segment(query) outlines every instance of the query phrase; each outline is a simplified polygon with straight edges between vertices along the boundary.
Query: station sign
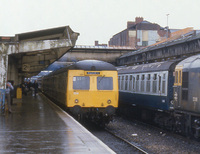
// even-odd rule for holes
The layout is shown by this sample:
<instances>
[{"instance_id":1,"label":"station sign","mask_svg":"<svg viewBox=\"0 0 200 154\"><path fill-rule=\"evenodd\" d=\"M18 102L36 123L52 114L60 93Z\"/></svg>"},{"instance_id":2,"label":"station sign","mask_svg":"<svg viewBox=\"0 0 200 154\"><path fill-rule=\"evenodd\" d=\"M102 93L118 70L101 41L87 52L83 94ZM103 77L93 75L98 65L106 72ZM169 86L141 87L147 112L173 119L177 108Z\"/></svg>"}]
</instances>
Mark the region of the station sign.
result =
<instances>
[{"instance_id":1,"label":"station sign","mask_svg":"<svg viewBox=\"0 0 200 154\"><path fill-rule=\"evenodd\" d=\"M30 71L30 65L28 64L23 64L22 67L22 71L27 71L25 72Z\"/></svg>"}]
</instances>

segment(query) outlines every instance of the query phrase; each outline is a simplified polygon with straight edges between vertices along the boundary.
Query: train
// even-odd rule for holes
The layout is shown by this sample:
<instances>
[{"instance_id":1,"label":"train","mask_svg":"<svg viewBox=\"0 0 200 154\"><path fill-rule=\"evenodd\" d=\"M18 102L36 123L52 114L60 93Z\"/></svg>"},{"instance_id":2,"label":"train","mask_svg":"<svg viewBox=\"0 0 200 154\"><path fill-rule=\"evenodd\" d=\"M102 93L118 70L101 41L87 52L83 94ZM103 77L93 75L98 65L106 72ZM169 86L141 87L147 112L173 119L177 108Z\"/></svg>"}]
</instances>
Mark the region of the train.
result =
<instances>
[{"instance_id":1,"label":"train","mask_svg":"<svg viewBox=\"0 0 200 154\"><path fill-rule=\"evenodd\" d=\"M117 67L118 73L119 97L119 109L122 112L129 113L133 114L133 110L141 119L148 121L152 121L156 124L163 128L189 136L192 136L198 139L200 138L200 55L195 55L184 59L158 62L143 64L131 66L125 66Z\"/></svg>"},{"instance_id":2,"label":"train","mask_svg":"<svg viewBox=\"0 0 200 154\"><path fill-rule=\"evenodd\" d=\"M97 60L83 60L70 65L57 70L39 79L39 86L42 92L51 99L55 102L64 107L73 115L79 120L88 119L100 125L105 125L111 121L116 109L118 106L118 99L119 95L118 88L118 73L115 66L109 63Z\"/></svg>"}]
</instances>

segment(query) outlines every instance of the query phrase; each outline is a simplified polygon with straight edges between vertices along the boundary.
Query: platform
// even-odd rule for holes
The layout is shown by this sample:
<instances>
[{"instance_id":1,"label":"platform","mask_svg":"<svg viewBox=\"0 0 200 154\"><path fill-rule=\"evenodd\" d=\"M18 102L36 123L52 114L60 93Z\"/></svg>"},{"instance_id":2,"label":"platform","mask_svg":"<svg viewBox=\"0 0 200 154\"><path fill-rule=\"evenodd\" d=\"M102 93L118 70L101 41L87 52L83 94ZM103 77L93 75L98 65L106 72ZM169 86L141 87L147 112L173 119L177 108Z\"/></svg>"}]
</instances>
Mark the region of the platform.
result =
<instances>
[{"instance_id":1,"label":"platform","mask_svg":"<svg viewBox=\"0 0 200 154\"><path fill-rule=\"evenodd\" d=\"M55 105L43 95L39 93L36 98L30 95L26 96L23 96L22 101L14 100L12 107L12 113L0 114L0 154L7 153L66 153L103 153L114 153L110 148L93 135L76 121L72 117Z\"/></svg>"}]
</instances>

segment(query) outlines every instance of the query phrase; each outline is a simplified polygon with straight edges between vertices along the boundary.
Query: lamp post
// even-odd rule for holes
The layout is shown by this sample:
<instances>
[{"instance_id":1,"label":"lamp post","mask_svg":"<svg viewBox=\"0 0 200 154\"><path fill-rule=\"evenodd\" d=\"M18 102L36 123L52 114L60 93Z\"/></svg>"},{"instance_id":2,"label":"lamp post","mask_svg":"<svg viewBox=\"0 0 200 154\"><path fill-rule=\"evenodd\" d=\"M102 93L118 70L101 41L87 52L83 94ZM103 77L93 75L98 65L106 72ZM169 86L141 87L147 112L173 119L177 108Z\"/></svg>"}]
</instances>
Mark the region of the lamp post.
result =
<instances>
[{"instance_id":1,"label":"lamp post","mask_svg":"<svg viewBox=\"0 0 200 154\"><path fill-rule=\"evenodd\" d=\"M168 28L169 30L168 25L168 18L169 14L166 14L167 18L167 39L168 37Z\"/></svg>"}]
</instances>

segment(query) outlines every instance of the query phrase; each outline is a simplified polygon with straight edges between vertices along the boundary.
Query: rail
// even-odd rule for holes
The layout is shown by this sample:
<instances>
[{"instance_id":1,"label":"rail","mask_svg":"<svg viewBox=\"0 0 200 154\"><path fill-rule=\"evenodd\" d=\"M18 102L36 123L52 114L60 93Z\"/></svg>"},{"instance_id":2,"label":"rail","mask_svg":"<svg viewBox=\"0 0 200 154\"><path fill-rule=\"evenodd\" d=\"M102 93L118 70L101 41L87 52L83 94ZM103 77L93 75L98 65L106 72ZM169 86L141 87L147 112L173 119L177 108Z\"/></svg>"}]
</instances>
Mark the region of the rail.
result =
<instances>
[{"instance_id":1,"label":"rail","mask_svg":"<svg viewBox=\"0 0 200 154\"><path fill-rule=\"evenodd\" d=\"M135 149L140 153L144 154L148 154L148 152L144 150L137 145L133 143L131 143L127 140L117 135L106 128L105 129L106 131L117 138L123 141L134 148Z\"/></svg>"}]
</instances>

